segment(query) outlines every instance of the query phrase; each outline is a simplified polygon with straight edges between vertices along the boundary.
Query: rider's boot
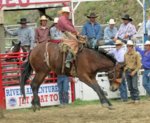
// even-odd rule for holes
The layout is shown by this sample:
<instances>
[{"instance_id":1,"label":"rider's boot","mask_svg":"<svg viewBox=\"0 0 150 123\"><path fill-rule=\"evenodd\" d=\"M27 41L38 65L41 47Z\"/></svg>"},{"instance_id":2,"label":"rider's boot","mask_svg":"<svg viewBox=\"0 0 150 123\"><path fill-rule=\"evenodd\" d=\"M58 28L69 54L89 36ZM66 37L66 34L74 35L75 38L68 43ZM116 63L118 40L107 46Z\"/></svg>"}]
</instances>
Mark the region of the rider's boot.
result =
<instances>
[{"instance_id":1,"label":"rider's boot","mask_svg":"<svg viewBox=\"0 0 150 123\"><path fill-rule=\"evenodd\" d=\"M68 52L65 63L66 68L70 68L71 67L71 63L73 59L73 56L71 52Z\"/></svg>"}]
</instances>

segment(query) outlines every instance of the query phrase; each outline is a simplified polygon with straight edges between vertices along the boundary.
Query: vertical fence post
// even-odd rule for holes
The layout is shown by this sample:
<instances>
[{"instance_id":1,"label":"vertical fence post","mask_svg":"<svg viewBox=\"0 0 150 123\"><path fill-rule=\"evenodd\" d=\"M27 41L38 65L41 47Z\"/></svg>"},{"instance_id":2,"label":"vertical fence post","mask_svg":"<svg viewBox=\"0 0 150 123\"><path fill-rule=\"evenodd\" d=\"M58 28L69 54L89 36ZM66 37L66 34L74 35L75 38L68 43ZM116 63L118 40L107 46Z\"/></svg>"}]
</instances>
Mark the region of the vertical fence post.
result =
<instances>
[{"instance_id":1,"label":"vertical fence post","mask_svg":"<svg viewBox=\"0 0 150 123\"><path fill-rule=\"evenodd\" d=\"M0 10L0 52L2 53L3 52L4 54L5 48L5 43L4 32L4 28L3 23L4 25L4 19L3 10Z\"/></svg>"},{"instance_id":2,"label":"vertical fence post","mask_svg":"<svg viewBox=\"0 0 150 123\"><path fill-rule=\"evenodd\" d=\"M2 72L1 57L1 53L0 56L0 118L4 117L3 112L2 108L3 110L5 108L4 95L4 90L2 80ZM4 41L5 43L4 38L4 30L3 25L4 21L3 10L0 10L0 54L2 51L3 53L5 49L4 44L5 44Z\"/></svg>"},{"instance_id":3,"label":"vertical fence post","mask_svg":"<svg viewBox=\"0 0 150 123\"><path fill-rule=\"evenodd\" d=\"M1 53L0 56L0 118L3 118L4 117L3 112L4 107L5 109L5 103L4 99L5 97L3 85L2 78L2 71L1 58Z\"/></svg>"}]
</instances>

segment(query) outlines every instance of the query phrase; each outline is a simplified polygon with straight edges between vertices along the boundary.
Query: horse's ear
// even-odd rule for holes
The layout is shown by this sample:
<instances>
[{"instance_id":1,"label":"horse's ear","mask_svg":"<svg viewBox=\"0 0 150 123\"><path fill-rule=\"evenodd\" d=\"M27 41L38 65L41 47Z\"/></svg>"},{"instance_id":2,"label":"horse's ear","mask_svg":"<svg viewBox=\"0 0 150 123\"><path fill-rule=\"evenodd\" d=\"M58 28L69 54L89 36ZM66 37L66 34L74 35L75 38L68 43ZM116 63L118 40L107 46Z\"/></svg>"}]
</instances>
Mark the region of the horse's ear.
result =
<instances>
[{"instance_id":1,"label":"horse's ear","mask_svg":"<svg viewBox=\"0 0 150 123\"><path fill-rule=\"evenodd\" d=\"M13 42L12 40L12 46L16 45L15 44L14 40Z\"/></svg>"},{"instance_id":2,"label":"horse's ear","mask_svg":"<svg viewBox=\"0 0 150 123\"><path fill-rule=\"evenodd\" d=\"M17 44L21 45L21 42L20 42Z\"/></svg>"}]
</instances>

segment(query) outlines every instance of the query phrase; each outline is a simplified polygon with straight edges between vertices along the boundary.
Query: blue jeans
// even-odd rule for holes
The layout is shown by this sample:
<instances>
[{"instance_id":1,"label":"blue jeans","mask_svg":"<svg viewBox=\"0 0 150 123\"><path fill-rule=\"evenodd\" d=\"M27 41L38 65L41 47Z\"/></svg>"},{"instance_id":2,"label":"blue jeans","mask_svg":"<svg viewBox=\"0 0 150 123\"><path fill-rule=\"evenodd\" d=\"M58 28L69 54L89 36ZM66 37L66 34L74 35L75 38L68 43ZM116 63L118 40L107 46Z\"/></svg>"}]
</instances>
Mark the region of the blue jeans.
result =
<instances>
[{"instance_id":1,"label":"blue jeans","mask_svg":"<svg viewBox=\"0 0 150 123\"><path fill-rule=\"evenodd\" d=\"M148 95L150 96L150 70L144 70L143 77L143 85Z\"/></svg>"},{"instance_id":2,"label":"blue jeans","mask_svg":"<svg viewBox=\"0 0 150 123\"><path fill-rule=\"evenodd\" d=\"M129 92L130 90L131 99L134 100L139 100L140 99L139 96L138 83L138 79L137 72L134 76L130 76L130 73L132 73L127 70L126 73L126 78L128 86Z\"/></svg>"},{"instance_id":3,"label":"blue jeans","mask_svg":"<svg viewBox=\"0 0 150 123\"><path fill-rule=\"evenodd\" d=\"M94 49L95 49L97 45L97 39L93 38L89 39L88 40L88 47Z\"/></svg>"},{"instance_id":4,"label":"blue jeans","mask_svg":"<svg viewBox=\"0 0 150 123\"><path fill-rule=\"evenodd\" d=\"M65 75L59 75L57 79L59 94L60 105L61 104L67 104L69 101L68 95L69 85L69 78Z\"/></svg>"},{"instance_id":5,"label":"blue jeans","mask_svg":"<svg viewBox=\"0 0 150 123\"><path fill-rule=\"evenodd\" d=\"M123 101L127 101L128 99L127 88L125 78L123 76L122 81L119 88L120 94L120 96Z\"/></svg>"}]
</instances>

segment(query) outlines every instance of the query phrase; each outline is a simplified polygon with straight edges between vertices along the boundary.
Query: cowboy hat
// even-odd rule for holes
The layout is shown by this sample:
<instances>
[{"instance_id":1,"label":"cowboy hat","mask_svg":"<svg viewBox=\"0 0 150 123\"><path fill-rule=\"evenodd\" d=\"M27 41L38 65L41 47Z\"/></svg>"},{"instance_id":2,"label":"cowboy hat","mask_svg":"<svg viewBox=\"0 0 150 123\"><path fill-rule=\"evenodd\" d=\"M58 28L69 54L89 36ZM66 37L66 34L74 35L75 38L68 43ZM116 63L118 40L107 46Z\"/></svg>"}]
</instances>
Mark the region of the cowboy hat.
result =
<instances>
[{"instance_id":1,"label":"cowboy hat","mask_svg":"<svg viewBox=\"0 0 150 123\"><path fill-rule=\"evenodd\" d=\"M62 8L59 12L58 10L58 14L61 14L65 12L70 13L71 12L69 7L62 7Z\"/></svg>"},{"instance_id":2,"label":"cowboy hat","mask_svg":"<svg viewBox=\"0 0 150 123\"><path fill-rule=\"evenodd\" d=\"M115 23L114 19L110 19L109 22L109 24L115 24L116 22Z\"/></svg>"},{"instance_id":3,"label":"cowboy hat","mask_svg":"<svg viewBox=\"0 0 150 123\"><path fill-rule=\"evenodd\" d=\"M94 13L90 13L90 15L87 15L87 18L97 18L97 15Z\"/></svg>"},{"instance_id":4,"label":"cowboy hat","mask_svg":"<svg viewBox=\"0 0 150 123\"><path fill-rule=\"evenodd\" d=\"M144 45L150 45L150 41L146 41Z\"/></svg>"},{"instance_id":5,"label":"cowboy hat","mask_svg":"<svg viewBox=\"0 0 150 123\"><path fill-rule=\"evenodd\" d=\"M40 22L42 20L46 20L47 21L48 20L45 15L44 15L40 17Z\"/></svg>"},{"instance_id":6,"label":"cowboy hat","mask_svg":"<svg viewBox=\"0 0 150 123\"><path fill-rule=\"evenodd\" d=\"M132 45L133 46L134 45L133 41L129 40L127 41L127 45Z\"/></svg>"},{"instance_id":7,"label":"cowboy hat","mask_svg":"<svg viewBox=\"0 0 150 123\"><path fill-rule=\"evenodd\" d=\"M59 18L57 17L54 18L54 23L58 23Z\"/></svg>"},{"instance_id":8,"label":"cowboy hat","mask_svg":"<svg viewBox=\"0 0 150 123\"><path fill-rule=\"evenodd\" d=\"M29 23L26 18L22 18L21 17L20 22L16 22L19 24L24 24Z\"/></svg>"},{"instance_id":9,"label":"cowboy hat","mask_svg":"<svg viewBox=\"0 0 150 123\"><path fill-rule=\"evenodd\" d=\"M127 20L132 21L132 18L127 14L125 14L122 18L122 20Z\"/></svg>"},{"instance_id":10,"label":"cowboy hat","mask_svg":"<svg viewBox=\"0 0 150 123\"><path fill-rule=\"evenodd\" d=\"M122 45L123 44L122 41L118 40L116 40L115 45Z\"/></svg>"}]
</instances>

